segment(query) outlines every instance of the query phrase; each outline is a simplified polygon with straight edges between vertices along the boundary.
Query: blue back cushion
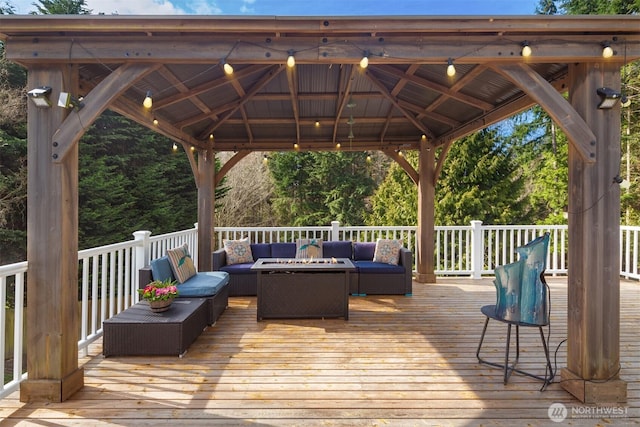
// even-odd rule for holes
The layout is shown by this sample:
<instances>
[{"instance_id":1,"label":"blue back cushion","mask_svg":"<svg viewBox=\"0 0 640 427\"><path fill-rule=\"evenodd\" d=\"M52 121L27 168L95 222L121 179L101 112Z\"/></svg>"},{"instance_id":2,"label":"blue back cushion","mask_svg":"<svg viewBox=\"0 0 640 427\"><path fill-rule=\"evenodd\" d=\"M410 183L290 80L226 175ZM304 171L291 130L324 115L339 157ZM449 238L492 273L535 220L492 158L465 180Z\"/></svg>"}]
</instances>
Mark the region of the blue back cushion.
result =
<instances>
[{"instance_id":1,"label":"blue back cushion","mask_svg":"<svg viewBox=\"0 0 640 427\"><path fill-rule=\"evenodd\" d=\"M176 280L173 274L169 259L167 256L164 256L155 260L151 261L150 265L153 279L158 280L164 281L168 279L172 280Z\"/></svg>"},{"instance_id":2,"label":"blue back cushion","mask_svg":"<svg viewBox=\"0 0 640 427\"><path fill-rule=\"evenodd\" d=\"M327 241L323 243L323 258L329 258L333 257L338 258L352 258L352 252L353 250L351 241Z\"/></svg>"},{"instance_id":3,"label":"blue back cushion","mask_svg":"<svg viewBox=\"0 0 640 427\"><path fill-rule=\"evenodd\" d=\"M284 243L281 242L277 243L271 243L271 258L295 258L296 254L296 242L290 242Z\"/></svg>"},{"instance_id":4,"label":"blue back cushion","mask_svg":"<svg viewBox=\"0 0 640 427\"><path fill-rule=\"evenodd\" d=\"M260 258L271 258L271 245L267 243L256 243L250 245L251 247L252 255L255 262Z\"/></svg>"},{"instance_id":5,"label":"blue back cushion","mask_svg":"<svg viewBox=\"0 0 640 427\"><path fill-rule=\"evenodd\" d=\"M354 260L369 260L369 261L373 260L376 244L375 242L356 242L354 245Z\"/></svg>"}]
</instances>

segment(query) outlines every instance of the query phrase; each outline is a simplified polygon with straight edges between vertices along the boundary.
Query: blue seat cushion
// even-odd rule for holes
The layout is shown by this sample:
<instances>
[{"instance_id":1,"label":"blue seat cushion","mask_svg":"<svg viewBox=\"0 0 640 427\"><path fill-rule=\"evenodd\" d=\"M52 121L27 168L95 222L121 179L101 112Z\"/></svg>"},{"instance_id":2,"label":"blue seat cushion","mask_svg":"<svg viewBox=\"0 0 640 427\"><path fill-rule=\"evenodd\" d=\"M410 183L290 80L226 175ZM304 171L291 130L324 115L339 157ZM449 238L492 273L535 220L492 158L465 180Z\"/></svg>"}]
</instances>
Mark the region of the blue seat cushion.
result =
<instances>
[{"instance_id":1,"label":"blue seat cushion","mask_svg":"<svg viewBox=\"0 0 640 427\"><path fill-rule=\"evenodd\" d=\"M402 266L370 261L364 261L355 261L353 262L357 269L358 273L374 273L378 274L383 273L402 274L405 273L405 268Z\"/></svg>"},{"instance_id":2,"label":"blue seat cushion","mask_svg":"<svg viewBox=\"0 0 640 427\"><path fill-rule=\"evenodd\" d=\"M150 262L153 280L165 281L168 279L174 282L176 279L173 274L169 259L166 255Z\"/></svg>"},{"instance_id":3,"label":"blue seat cushion","mask_svg":"<svg viewBox=\"0 0 640 427\"><path fill-rule=\"evenodd\" d=\"M372 261L374 256L376 246L376 242L356 242L354 245L354 260L359 261L365 261L367 260Z\"/></svg>"},{"instance_id":4,"label":"blue seat cushion","mask_svg":"<svg viewBox=\"0 0 640 427\"><path fill-rule=\"evenodd\" d=\"M271 244L267 243L257 243L255 244L251 244L251 248L252 254L254 261L256 261L260 258L271 258Z\"/></svg>"},{"instance_id":5,"label":"blue seat cushion","mask_svg":"<svg viewBox=\"0 0 640 427\"><path fill-rule=\"evenodd\" d=\"M197 273L182 284L178 284L177 287L179 292L178 297L206 297L215 295L225 286L229 283L229 274L221 271L214 271L212 272L207 272Z\"/></svg>"},{"instance_id":6,"label":"blue seat cushion","mask_svg":"<svg viewBox=\"0 0 640 427\"><path fill-rule=\"evenodd\" d=\"M352 241L328 241L323 243L323 258L329 258L333 257L338 258L347 258L351 259L353 254Z\"/></svg>"},{"instance_id":7,"label":"blue seat cushion","mask_svg":"<svg viewBox=\"0 0 640 427\"><path fill-rule=\"evenodd\" d=\"M292 258L292 259L296 257L296 242L278 242L276 243L271 243L271 257L274 258Z\"/></svg>"},{"instance_id":8,"label":"blue seat cushion","mask_svg":"<svg viewBox=\"0 0 640 427\"><path fill-rule=\"evenodd\" d=\"M255 263L243 263L241 264L235 264L222 266L219 270L232 274L256 274L256 272L251 270L251 268Z\"/></svg>"}]
</instances>

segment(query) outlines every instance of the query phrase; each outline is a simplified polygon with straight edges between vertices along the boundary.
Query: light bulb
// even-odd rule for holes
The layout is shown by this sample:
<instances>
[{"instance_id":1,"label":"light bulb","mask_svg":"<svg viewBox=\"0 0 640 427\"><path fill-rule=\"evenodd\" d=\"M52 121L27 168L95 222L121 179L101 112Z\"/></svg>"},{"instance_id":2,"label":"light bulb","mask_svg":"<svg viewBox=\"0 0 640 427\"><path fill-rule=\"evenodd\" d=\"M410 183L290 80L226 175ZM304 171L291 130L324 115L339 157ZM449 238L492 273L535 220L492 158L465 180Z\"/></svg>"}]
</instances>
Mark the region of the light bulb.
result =
<instances>
[{"instance_id":1,"label":"light bulb","mask_svg":"<svg viewBox=\"0 0 640 427\"><path fill-rule=\"evenodd\" d=\"M146 96L143 102L143 105L146 109L150 109L151 108L153 104L152 95L151 91L147 91Z\"/></svg>"},{"instance_id":2,"label":"light bulb","mask_svg":"<svg viewBox=\"0 0 640 427\"><path fill-rule=\"evenodd\" d=\"M224 60L223 61L223 66L224 72L228 75L229 75L233 74L234 70L232 66Z\"/></svg>"},{"instance_id":3,"label":"light bulb","mask_svg":"<svg viewBox=\"0 0 640 427\"><path fill-rule=\"evenodd\" d=\"M604 42L602 46L603 46L602 54L603 58L610 58L614 55L614 51L613 49L608 42Z\"/></svg>"},{"instance_id":4,"label":"light bulb","mask_svg":"<svg viewBox=\"0 0 640 427\"><path fill-rule=\"evenodd\" d=\"M155 117L153 120L153 124L157 126L159 122L158 121Z\"/></svg>"},{"instance_id":5,"label":"light bulb","mask_svg":"<svg viewBox=\"0 0 640 427\"><path fill-rule=\"evenodd\" d=\"M341 148L341 144L339 143L340 142L336 143L336 148L339 149Z\"/></svg>"},{"instance_id":6,"label":"light bulb","mask_svg":"<svg viewBox=\"0 0 640 427\"><path fill-rule=\"evenodd\" d=\"M368 56L365 54L362 59L361 59L359 64L361 68L367 68L369 63Z\"/></svg>"},{"instance_id":7,"label":"light bulb","mask_svg":"<svg viewBox=\"0 0 640 427\"><path fill-rule=\"evenodd\" d=\"M289 68L293 68L295 65L295 60L294 53L291 49L288 53L287 63L286 61L286 63Z\"/></svg>"},{"instance_id":8,"label":"light bulb","mask_svg":"<svg viewBox=\"0 0 640 427\"><path fill-rule=\"evenodd\" d=\"M178 147L176 143L173 143L173 148L172 146L173 151L177 151Z\"/></svg>"},{"instance_id":9,"label":"light bulb","mask_svg":"<svg viewBox=\"0 0 640 427\"><path fill-rule=\"evenodd\" d=\"M523 45L522 49L521 54L523 57L530 57L532 53L532 49L531 48L527 42L524 42Z\"/></svg>"},{"instance_id":10,"label":"light bulb","mask_svg":"<svg viewBox=\"0 0 640 427\"><path fill-rule=\"evenodd\" d=\"M446 71L448 76L451 77L455 76L456 72L455 66L453 65L453 61L450 57L448 61L447 71Z\"/></svg>"}]
</instances>

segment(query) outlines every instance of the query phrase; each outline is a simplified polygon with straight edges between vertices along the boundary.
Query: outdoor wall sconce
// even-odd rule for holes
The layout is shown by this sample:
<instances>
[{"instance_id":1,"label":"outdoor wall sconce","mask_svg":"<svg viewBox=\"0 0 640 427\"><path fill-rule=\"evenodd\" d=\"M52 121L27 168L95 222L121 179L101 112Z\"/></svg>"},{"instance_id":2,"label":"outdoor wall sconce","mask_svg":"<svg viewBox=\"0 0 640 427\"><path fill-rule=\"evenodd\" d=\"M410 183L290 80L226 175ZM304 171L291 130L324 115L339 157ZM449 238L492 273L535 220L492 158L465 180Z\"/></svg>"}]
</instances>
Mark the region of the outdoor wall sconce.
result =
<instances>
[{"instance_id":1,"label":"outdoor wall sconce","mask_svg":"<svg viewBox=\"0 0 640 427\"><path fill-rule=\"evenodd\" d=\"M36 107L41 108L49 108L51 105L49 98L52 88L48 86L42 86L33 89L28 92L28 96L32 101Z\"/></svg>"},{"instance_id":2,"label":"outdoor wall sconce","mask_svg":"<svg viewBox=\"0 0 640 427\"><path fill-rule=\"evenodd\" d=\"M614 90L610 88L604 87L600 87L602 88L597 88L597 93L599 97L600 95L601 100L597 107L599 109L611 109L620 101L622 97L621 93Z\"/></svg>"},{"instance_id":3,"label":"outdoor wall sconce","mask_svg":"<svg viewBox=\"0 0 640 427\"><path fill-rule=\"evenodd\" d=\"M68 108L72 107L76 110L81 110L84 106L80 99L77 99L69 94L71 93L61 92L59 96L58 105L59 107Z\"/></svg>"}]
</instances>

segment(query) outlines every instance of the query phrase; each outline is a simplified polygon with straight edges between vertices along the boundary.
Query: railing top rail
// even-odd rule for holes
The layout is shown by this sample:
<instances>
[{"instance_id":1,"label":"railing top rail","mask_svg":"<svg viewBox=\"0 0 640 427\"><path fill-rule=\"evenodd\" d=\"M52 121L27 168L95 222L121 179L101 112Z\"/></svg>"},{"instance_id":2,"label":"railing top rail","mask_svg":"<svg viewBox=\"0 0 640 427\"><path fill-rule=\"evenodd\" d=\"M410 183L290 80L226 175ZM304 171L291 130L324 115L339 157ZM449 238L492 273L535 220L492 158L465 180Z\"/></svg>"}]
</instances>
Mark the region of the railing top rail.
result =
<instances>
[{"instance_id":1,"label":"railing top rail","mask_svg":"<svg viewBox=\"0 0 640 427\"><path fill-rule=\"evenodd\" d=\"M8 276L23 273L27 271L28 265L26 260L21 262L3 265L0 266L0 276Z\"/></svg>"},{"instance_id":2,"label":"railing top rail","mask_svg":"<svg viewBox=\"0 0 640 427\"><path fill-rule=\"evenodd\" d=\"M105 253L111 252L122 249L129 249L129 248L141 245L142 243L132 240L129 241L116 243L99 247L87 249L82 250L78 252L78 256L80 259L98 255Z\"/></svg>"}]
</instances>

